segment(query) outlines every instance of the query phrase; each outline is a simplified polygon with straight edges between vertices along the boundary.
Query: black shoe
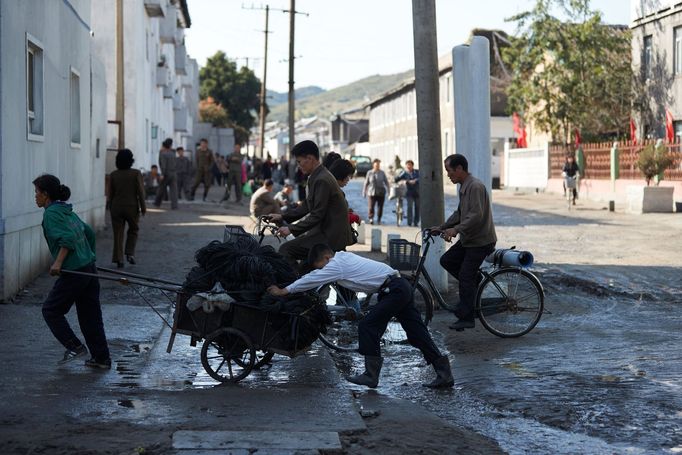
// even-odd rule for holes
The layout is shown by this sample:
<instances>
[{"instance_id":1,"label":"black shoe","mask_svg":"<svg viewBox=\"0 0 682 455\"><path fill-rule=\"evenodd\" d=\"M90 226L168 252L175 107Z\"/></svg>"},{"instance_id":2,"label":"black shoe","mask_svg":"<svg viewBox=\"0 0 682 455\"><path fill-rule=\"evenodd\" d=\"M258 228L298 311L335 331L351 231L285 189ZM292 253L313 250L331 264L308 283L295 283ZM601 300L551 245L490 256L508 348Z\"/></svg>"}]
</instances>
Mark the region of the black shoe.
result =
<instances>
[{"instance_id":1,"label":"black shoe","mask_svg":"<svg viewBox=\"0 0 682 455\"><path fill-rule=\"evenodd\" d=\"M93 368L106 369L111 369L111 359L109 358L102 360L98 360L94 358L85 361L85 366Z\"/></svg>"},{"instance_id":2,"label":"black shoe","mask_svg":"<svg viewBox=\"0 0 682 455\"><path fill-rule=\"evenodd\" d=\"M88 352L87 348L83 345L82 345L72 350L70 349L66 350L62 359L58 362L59 366L79 358L86 356Z\"/></svg>"},{"instance_id":3,"label":"black shoe","mask_svg":"<svg viewBox=\"0 0 682 455\"><path fill-rule=\"evenodd\" d=\"M129 264L134 265L136 264L136 260L135 260L134 256L130 255L127 255L126 258Z\"/></svg>"},{"instance_id":4,"label":"black shoe","mask_svg":"<svg viewBox=\"0 0 682 455\"><path fill-rule=\"evenodd\" d=\"M117 268L124 268L124 263L122 262L116 262L117 266Z\"/></svg>"},{"instance_id":5,"label":"black shoe","mask_svg":"<svg viewBox=\"0 0 682 455\"><path fill-rule=\"evenodd\" d=\"M465 329L474 328L475 326L475 321L473 320L463 320L461 319L448 326L449 328L454 330L461 331Z\"/></svg>"}]
</instances>

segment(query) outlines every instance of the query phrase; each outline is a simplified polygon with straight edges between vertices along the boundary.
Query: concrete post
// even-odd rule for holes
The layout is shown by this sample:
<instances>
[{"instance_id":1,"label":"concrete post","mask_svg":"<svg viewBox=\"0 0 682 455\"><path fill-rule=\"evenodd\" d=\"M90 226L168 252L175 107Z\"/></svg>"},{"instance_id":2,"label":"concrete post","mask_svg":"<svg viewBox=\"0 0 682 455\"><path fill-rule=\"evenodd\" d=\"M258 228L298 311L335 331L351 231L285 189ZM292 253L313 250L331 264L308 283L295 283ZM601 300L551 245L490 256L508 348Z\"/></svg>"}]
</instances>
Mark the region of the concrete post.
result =
<instances>
[{"instance_id":1,"label":"concrete post","mask_svg":"<svg viewBox=\"0 0 682 455\"><path fill-rule=\"evenodd\" d=\"M453 70L455 121L455 153L465 155L469 164L469 172L484 183L490 193L492 188L490 125L490 58L489 41L486 37L475 36L470 46L464 45L453 48Z\"/></svg>"},{"instance_id":2,"label":"concrete post","mask_svg":"<svg viewBox=\"0 0 682 455\"><path fill-rule=\"evenodd\" d=\"M364 224L359 225L357 230L358 232L358 244L365 244L366 240L366 224L362 223Z\"/></svg>"},{"instance_id":3,"label":"concrete post","mask_svg":"<svg viewBox=\"0 0 682 455\"><path fill-rule=\"evenodd\" d=\"M442 150L441 145L439 89L435 0L412 0L415 67L415 83L420 181L419 185L421 222L424 227L438 226L444 222L444 204ZM432 261L428 261L426 267L439 291L445 292L447 288L447 275L439 264L434 266Z\"/></svg>"},{"instance_id":4,"label":"concrete post","mask_svg":"<svg viewBox=\"0 0 682 455\"><path fill-rule=\"evenodd\" d=\"M381 229L375 228L374 227L371 231L371 251L374 252L379 252L381 251L381 247L382 233Z\"/></svg>"},{"instance_id":5,"label":"concrete post","mask_svg":"<svg viewBox=\"0 0 682 455\"><path fill-rule=\"evenodd\" d=\"M619 157L618 142L613 142L613 144L610 153L610 171L612 191L615 195L616 187L616 181L619 177Z\"/></svg>"}]
</instances>

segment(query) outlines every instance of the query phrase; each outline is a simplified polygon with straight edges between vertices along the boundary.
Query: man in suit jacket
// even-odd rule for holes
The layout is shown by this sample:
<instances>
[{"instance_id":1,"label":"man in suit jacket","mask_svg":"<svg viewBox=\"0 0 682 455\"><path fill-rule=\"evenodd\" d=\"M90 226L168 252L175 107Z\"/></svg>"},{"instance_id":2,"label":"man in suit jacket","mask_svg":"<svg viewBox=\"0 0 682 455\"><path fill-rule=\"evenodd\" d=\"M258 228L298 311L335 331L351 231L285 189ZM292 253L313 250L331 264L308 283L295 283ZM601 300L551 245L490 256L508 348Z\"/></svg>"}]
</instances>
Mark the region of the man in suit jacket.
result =
<instances>
[{"instance_id":1,"label":"man in suit jacket","mask_svg":"<svg viewBox=\"0 0 682 455\"><path fill-rule=\"evenodd\" d=\"M273 215L272 220L276 221L283 220L290 223L298 222L281 227L277 235L284 237L292 233L296 238L283 244L278 251L294 263L298 260L306 260L310 249L315 245L321 243L326 243L335 251L343 250L349 245L353 243L351 228L348 222L348 207L345 197L333 175L321 164L317 145L313 141L306 140L295 145L291 152L295 158L301 171L308 176L307 192L305 200L297 207L292 209L281 215Z\"/></svg>"}]
</instances>

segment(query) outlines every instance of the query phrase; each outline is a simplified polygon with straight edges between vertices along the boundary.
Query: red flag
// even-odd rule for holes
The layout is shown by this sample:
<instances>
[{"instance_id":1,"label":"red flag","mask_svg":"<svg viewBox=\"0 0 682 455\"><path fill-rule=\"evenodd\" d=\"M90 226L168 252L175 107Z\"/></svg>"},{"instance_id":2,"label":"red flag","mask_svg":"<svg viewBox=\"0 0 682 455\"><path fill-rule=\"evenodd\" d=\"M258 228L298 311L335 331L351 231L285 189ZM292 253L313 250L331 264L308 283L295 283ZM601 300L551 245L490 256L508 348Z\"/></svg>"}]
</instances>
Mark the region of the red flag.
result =
<instances>
[{"instance_id":1,"label":"red flag","mask_svg":"<svg viewBox=\"0 0 682 455\"><path fill-rule=\"evenodd\" d=\"M576 147L579 147L581 143L581 137L580 132L578 128L575 128L574 132L575 136L575 143Z\"/></svg>"},{"instance_id":2,"label":"red flag","mask_svg":"<svg viewBox=\"0 0 682 455\"><path fill-rule=\"evenodd\" d=\"M521 136L518 141L521 148L527 148L528 146L527 139L527 135L526 128L524 127L521 132Z\"/></svg>"},{"instance_id":3,"label":"red flag","mask_svg":"<svg viewBox=\"0 0 682 455\"><path fill-rule=\"evenodd\" d=\"M675 138L672 113L667 109L666 110L666 138L669 143L673 143Z\"/></svg>"},{"instance_id":4,"label":"red flag","mask_svg":"<svg viewBox=\"0 0 682 455\"><path fill-rule=\"evenodd\" d=\"M633 145L637 145L636 129L636 125L634 119L630 118L630 139L633 143Z\"/></svg>"},{"instance_id":5,"label":"red flag","mask_svg":"<svg viewBox=\"0 0 682 455\"><path fill-rule=\"evenodd\" d=\"M515 111L512 116L513 122L513 130L517 137L517 146L521 148L527 148L527 143L525 127L521 129L521 118Z\"/></svg>"}]
</instances>

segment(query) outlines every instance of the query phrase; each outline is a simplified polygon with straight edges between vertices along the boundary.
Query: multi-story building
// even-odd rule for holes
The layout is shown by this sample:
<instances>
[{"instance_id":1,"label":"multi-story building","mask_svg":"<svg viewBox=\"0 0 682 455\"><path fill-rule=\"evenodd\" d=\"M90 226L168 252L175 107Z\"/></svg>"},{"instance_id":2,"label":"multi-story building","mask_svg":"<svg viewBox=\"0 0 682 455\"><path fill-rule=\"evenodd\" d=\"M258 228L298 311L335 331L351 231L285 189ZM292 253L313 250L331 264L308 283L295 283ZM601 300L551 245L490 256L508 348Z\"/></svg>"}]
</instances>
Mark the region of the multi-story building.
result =
<instances>
[{"instance_id":1,"label":"multi-story building","mask_svg":"<svg viewBox=\"0 0 682 455\"><path fill-rule=\"evenodd\" d=\"M403 161L410 159L418 166L418 150L415 79L411 78L369 102L369 140L371 157L379 159L387 163L392 163L396 155ZM491 83L491 152L495 160L504 153L504 143L514 136L511 116L506 113L506 97L504 90L507 82L497 76L499 65L496 60L495 47L506 41L506 36L503 32L475 30L472 34L485 36L492 40L499 40L491 42L491 72L493 77ZM442 153L443 157L456 153L454 136L455 132L452 53L439 57L439 77L440 111ZM493 172L493 177L499 177L499 165Z\"/></svg>"},{"instance_id":2,"label":"multi-story building","mask_svg":"<svg viewBox=\"0 0 682 455\"><path fill-rule=\"evenodd\" d=\"M164 139L173 138L175 144L194 149L192 129L197 117L198 93L198 67L195 60L188 58L184 41L184 30L191 25L186 0L118 0L101 2L93 10L92 24L96 49L104 62L109 77L107 87L107 118L109 122L108 154L106 172L114 170L114 157L117 149L123 147L132 149L136 160L135 166L147 170L158 161L158 152ZM123 50L122 65L118 64L117 33L122 33ZM122 12L116 9L122 1ZM123 112L116 103L123 103ZM122 27L118 27L120 15Z\"/></svg>"},{"instance_id":3,"label":"multi-story building","mask_svg":"<svg viewBox=\"0 0 682 455\"><path fill-rule=\"evenodd\" d=\"M633 67L637 74L642 74L646 79L645 86L660 85L660 90L652 90L651 108L653 116L642 115L638 127L640 136L660 138L665 136L665 110L669 111L675 119L673 123L676 137L682 136L682 3L678 0L661 0L653 1L631 0L631 19Z\"/></svg>"},{"instance_id":4,"label":"multi-story building","mask_svg":"<svg viewBox=\"0 0 682 455\"><path fill-rule=\"evenodd\" d=\"M82 219L96 227L104 223L105 206L104 193L104 166L107 135L106 71L93 44L90 0L2 0L0 4L0 104L2 111L0 118L0 299L9 299L23 286L48 267L49 257L41 226L43 211L35 206L32 179L43 173L56 174L71 190L74 209Z\"/></svg>"}]
</instances>

